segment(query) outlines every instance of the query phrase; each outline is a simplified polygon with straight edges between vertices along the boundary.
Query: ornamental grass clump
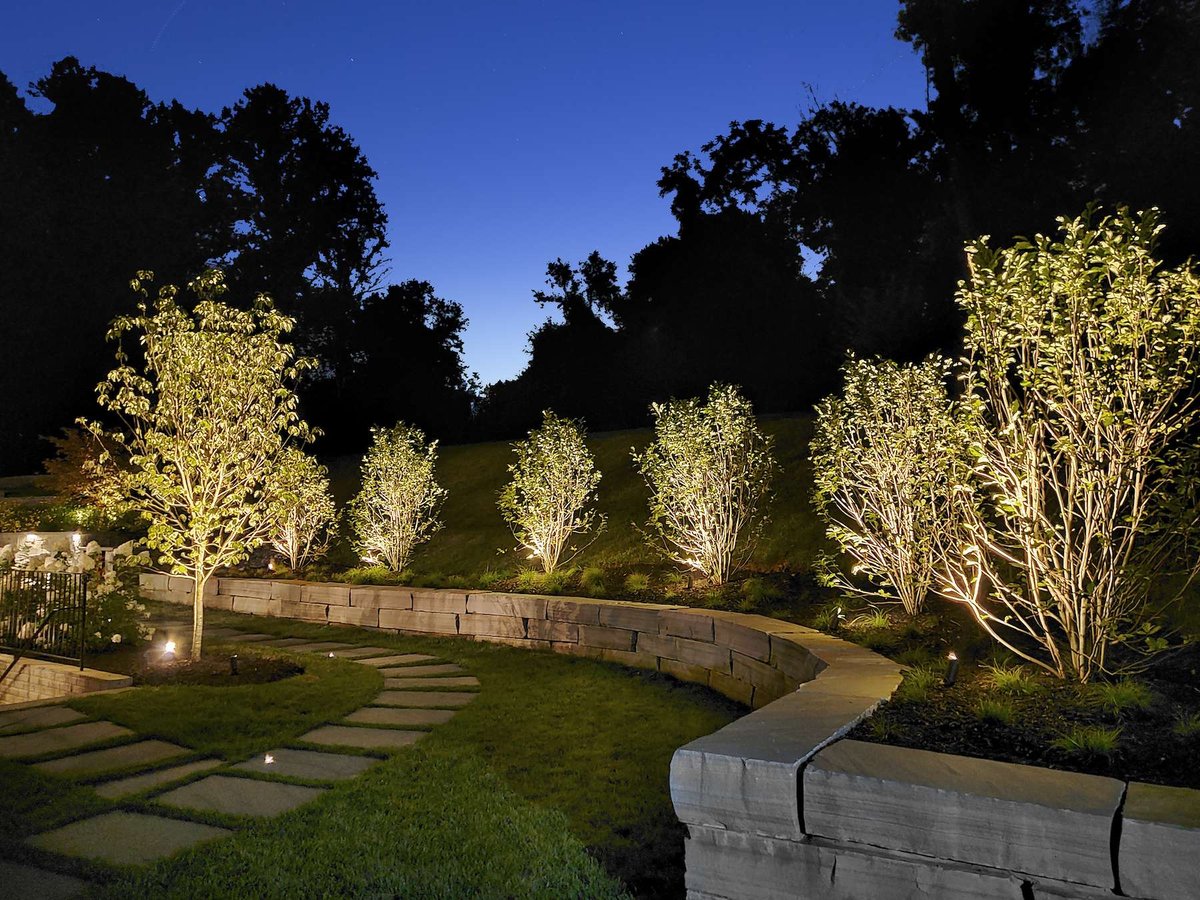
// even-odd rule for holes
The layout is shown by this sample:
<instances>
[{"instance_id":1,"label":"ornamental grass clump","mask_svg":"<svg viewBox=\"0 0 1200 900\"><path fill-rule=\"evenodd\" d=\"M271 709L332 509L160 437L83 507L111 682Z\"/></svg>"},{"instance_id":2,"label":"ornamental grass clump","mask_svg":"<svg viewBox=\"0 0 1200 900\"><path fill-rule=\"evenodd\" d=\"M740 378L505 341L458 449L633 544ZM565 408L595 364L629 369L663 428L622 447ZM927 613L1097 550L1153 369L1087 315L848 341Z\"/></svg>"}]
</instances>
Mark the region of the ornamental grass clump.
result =
<instances>
[{"instance_id":1,"label":"ornamental grass clump","mask_svg":"<svg viewBox=\"0 0 1200 900\"><path fill-rule=\"evenodd\" d=\"M944 360L931 359L916 365L903 365L887 360L851 360L845 369L845 384L841 396L831 396L818 405L812 448L815 487L814 506L826 525L826 534L852 562L852 575L862 576L866 585L846 576L832 559L823 561L822 582L848 594L899 602L910 616L919 613L938 575L939 566L957 536L952 490L965 458L964 433L946 389L949 367Z\"/></svg>"},{"instance_id":2,"label":"ornamental grass clump","mask_svg":"<svg viewBox=\"0 0 1200 900\"><path fill-rule=\"evenodd\" d=\"M518 549L541 566L543 573L550 574L561 564L569 563L603 531L607 520L595 510L596 489L601 479L594 457L585 444L584 426L581 422L562 418L546 410L540 427L529 432L528 438L513 445L517 460L507 467L512 478L500 494L498 506L518 543ZM582 543L571 543L589 534L592 538Z\"/></svg>"},{"instance_id":3,"label":"ornamental grass clump","mask_svg":"<svg viewBox=\"0 0 1200 900\"><path fill-rule=\"evenodd\" d=\"M280 456L270 480L268 495L272 522L270 541L273 548L287 563L290 569L295 570L324 555L329 549L337 517L335 504L330 491L327 469L311 456L296 448L286 448Z\"/></svg>"},{"instance_id":4,"label":"ornamental grass clump","mask_svg":"<svg viewBox=\"0 0 1200 900\"><path fill-rule=\"evenodd\" d=\"M398 572L407 566L417 546L426 541L442 526L438 514L447 492L436 482L437 441L427 442L424 433L416 428L399 423L391 428L372 430L372 445L363 459L361 489L350 505L350 522L359 555L364 562Z\"/></svg>"},{"instance_id":5,"label":"ornamental grass clump","mask_svg":"<svg viewBox=\"0 0 1200 900\"><path fill-rule=\"evenodd\" d=\"M713 584L722 585L747 562L767 521L765 509L770 498L770 480L777 467L771 452L772 441L758 428L751 405L734 386L713 385L704 404L697 398L651 406L655 418L654 439L641 454L633 453L634 460L650 492L648 530L653 541L668 558L708 578Z\"/></svg>"}]
</instances>

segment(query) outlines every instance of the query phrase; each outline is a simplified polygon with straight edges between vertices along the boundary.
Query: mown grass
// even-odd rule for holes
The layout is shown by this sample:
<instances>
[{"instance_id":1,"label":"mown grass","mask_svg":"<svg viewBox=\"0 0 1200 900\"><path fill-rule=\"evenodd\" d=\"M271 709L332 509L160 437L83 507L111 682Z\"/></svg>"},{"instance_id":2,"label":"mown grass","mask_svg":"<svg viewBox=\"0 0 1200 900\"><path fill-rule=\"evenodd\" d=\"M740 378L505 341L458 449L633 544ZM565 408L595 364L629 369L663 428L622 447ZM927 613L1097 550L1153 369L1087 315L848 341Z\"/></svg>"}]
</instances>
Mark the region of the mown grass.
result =
<instances>
[{"instance_id":1,"label":"mown grass","mask_svg":"<svg viewBox=\"0 0 1200 900\"><path fill-rule=\"evenodd\" d=\"M513 549L515 543L496 507L497 496L508 478L507 468L513 457L510 441L440 447L437 477L448 493L441 516L446 526L421 548L412 562L411 577L421 578L432 573L476 576L492 571L515 572L528 565ZM608 518L608 528L572 562L580 568L663 568L662 557L649 546L640 530L647 518L646 489L631 460L631 448L643 449L653 436L649 428L596 434L587 440L602 474L596 508ZM807 457L811 426L810 417L764 418L760 425L775 441L774 453L781 469L774 482L775 499L771 507L771 522L749 566L754 571L786 570L808 572L816 553L823 548L823 531L810 506L811 473ZM330 462L331 480L336 500L344 505L358 488L360 458L342 457ZM336 559L347 566L355 563L344 541Z\"/></svg>"},{"instance_id":2,"label":"mown grass","mask_svg":"<svg viewBox=\"0 0 1200 900\"><path fill-rule=\"evenodd\" d=\"M41 858L36 861L115 878L108 896L393 896L618 896L624 888L645 898L682 894L683 829L675 819L668 792L669 759L676 748L733 720L746 710L705 689L652 673L582 659L451 639L400 638L380 633L212 612L211 619L273 633L340 639L430 654L462 664L483 683L480 697L417 746L400 752L359 780L336 787L320 800L286 816L245 826L232 837L130 875ZM268 684L230 688L194 687L150 688L74 701L76 707L158 737L234 760L288 743L320 721L334 720L374 696L381 678L371 667L304 655L307 675ZM90 791L10 764L0 768L0 789L30 797L0 832L11 848L21 836L112 807Z\"/></svg>"}]
</instances>

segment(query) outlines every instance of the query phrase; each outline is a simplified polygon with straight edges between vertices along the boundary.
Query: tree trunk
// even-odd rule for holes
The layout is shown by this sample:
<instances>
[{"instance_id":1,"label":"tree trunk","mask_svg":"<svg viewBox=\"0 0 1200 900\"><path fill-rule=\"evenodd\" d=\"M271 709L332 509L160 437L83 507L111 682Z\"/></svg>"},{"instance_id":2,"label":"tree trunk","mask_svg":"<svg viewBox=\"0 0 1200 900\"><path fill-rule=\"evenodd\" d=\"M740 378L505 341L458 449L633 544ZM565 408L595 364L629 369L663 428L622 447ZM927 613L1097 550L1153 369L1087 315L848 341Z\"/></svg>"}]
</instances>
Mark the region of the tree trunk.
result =
<instances>
[{"instance_id":1,"label":"tree trunk","mask_svg":"<svg viewBox=\"0 0 1200 900\"><path fill-rule=\"evenodd\" d=\"M193 625L190 658L195 661L199 660L201 655L204 618L204 596L208 578L197 573L193 576L194 584L193 613Z\"/></svg>"}]
</instances>

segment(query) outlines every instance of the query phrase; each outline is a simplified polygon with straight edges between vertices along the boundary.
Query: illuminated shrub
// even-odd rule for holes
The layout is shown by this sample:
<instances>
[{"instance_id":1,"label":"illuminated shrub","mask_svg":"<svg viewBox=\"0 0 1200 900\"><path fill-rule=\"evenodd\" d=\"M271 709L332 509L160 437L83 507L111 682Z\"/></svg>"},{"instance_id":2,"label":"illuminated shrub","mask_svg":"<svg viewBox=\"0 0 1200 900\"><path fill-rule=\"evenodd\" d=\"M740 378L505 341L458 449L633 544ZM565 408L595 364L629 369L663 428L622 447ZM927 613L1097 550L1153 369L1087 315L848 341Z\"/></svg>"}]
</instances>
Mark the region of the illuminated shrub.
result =
<instances>
[{"instance_id":1,"label":"illuminated shrub","mask_svg":"<svg viewBox=\"0 0 1200 900\"><path fill-rule=\"evenodd\" d=\"M713 385L704 404L698 398L651 406L656 420L653 440L642 454L634 453L634 460L650 491L648 531L669 558L698 572L717 584L724 583L749 560L766 520L763 509L769 498L769 483L776 466L771 453L771 441L758 429L751 405L733 386Z\"/></svg>"},{"instance_id":2,"label":"illuminated shrub","mask_svg":"<svg viewBox=\"0 0 1200 900\"><path fill-rule=\"evenodd\" d=\"M899 601L911 616L920 610L957 535L951 492L956 477L961 477L965 458L964 434L946 390L947 364L934 358L918 365L901 365L888 360L852 360L846 368L843 394L819 403L811 448L815 482L814 505L826 524L826 534L852 562L852 572L870 582L864 587L845 575L831 559L824 562L823 582L846 592Z\"/></svg>"},{"instance_id":3,"label":"illuminated shrub","mask_svg":"<svg viewBox=\"0 0 1200 900\"><path fill-rule=\"evenodd\" d=\"M272 525L269 539L273 547L294 571L328 551L336 518L336 508L330 492L327 471L316 459L296 448L287 448L278 459L269 488Z\"/></svg>"},{"instance_id":4,"label":"illuminated shrub","mask_svg":"<svg viewBox=\"0 0 1200 900\"><path fill-rule=\"evenodd\" d=\"M498 505L521 549L529 559L537 560L545 573L552 573L559 564L568 562L590 543L572 545L572 540L592 532L594 537L604 528L605 520L592 506L596 498L596 488L601 478L593 456L586 446L582 424L545 411L542 426L530 432L526 440L513 445L517 460L507 468L512 478L501 493Z\"/></svg>"},{"instance_id":5,"label":"illuminated shrub","mask_svg":"<svg viewBox=\"0 0 1200 900\"><path fill-rule=\"evenodd\" d=\"M435 479L437 441L426 442L425 436L419 429L400 423L388 429L373 429L373 443L363 460L361 490L350 505L350 521L359 554L363 561L397 571L407 566L416 547L442 527L437 515L446 494Z\"/></svg>"}]
</instances>

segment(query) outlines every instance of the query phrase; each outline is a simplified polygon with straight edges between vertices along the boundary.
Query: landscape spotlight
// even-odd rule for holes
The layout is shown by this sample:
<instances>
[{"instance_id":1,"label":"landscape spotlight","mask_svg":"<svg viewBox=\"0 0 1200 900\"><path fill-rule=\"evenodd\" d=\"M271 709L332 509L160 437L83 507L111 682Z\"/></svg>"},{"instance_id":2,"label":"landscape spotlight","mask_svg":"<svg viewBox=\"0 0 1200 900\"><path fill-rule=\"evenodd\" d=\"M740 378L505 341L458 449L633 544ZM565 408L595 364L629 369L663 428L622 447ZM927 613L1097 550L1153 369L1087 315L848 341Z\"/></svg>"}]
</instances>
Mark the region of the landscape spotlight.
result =
<instances>
[{"instance_id":1,"label":"landscape spotlight","mask_svg":"<svg viewBox=\"0 0 1200 900\"><path fill-rule=\"evenodd\" d=\"M231 655L229 660L230 666L230 674L235 676L239 674L239 668L238 655L236 654Z\"/></svg>"},{"instance_id":2,"label":"landscape spotlight","mask_svg":"<svg viewBox=\"0 0 1200 900\"><path fill-rule=\"evenodd\" d=\"M948 665L944 682L945 686L953 686L956 682L959 666L959 660L955 652L951 651L948 655Z\"/></svg>"}]
</instances>

